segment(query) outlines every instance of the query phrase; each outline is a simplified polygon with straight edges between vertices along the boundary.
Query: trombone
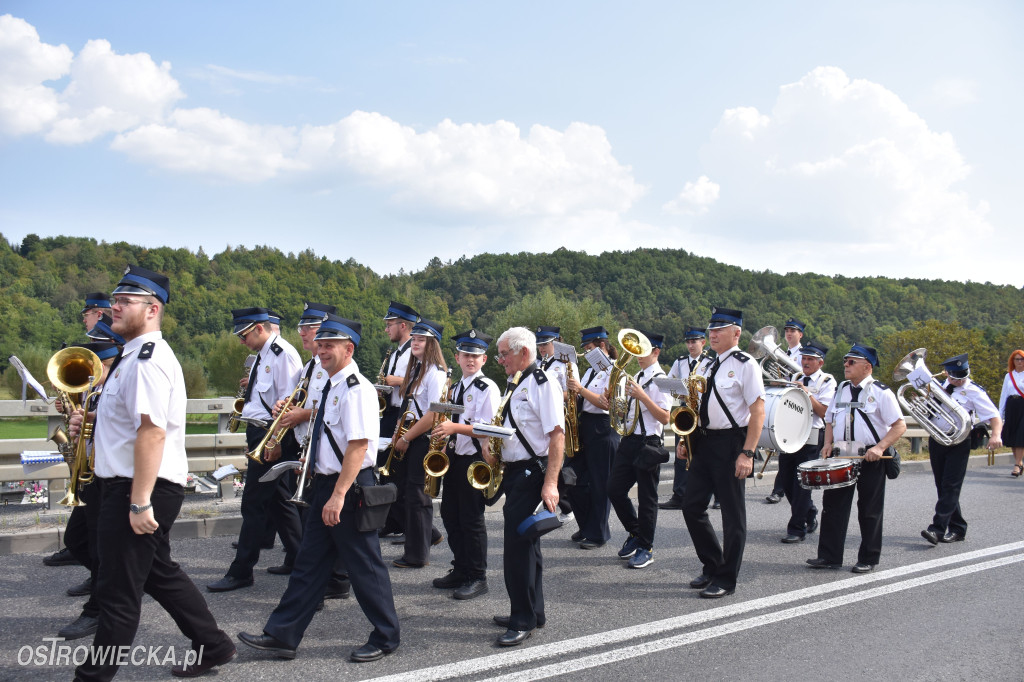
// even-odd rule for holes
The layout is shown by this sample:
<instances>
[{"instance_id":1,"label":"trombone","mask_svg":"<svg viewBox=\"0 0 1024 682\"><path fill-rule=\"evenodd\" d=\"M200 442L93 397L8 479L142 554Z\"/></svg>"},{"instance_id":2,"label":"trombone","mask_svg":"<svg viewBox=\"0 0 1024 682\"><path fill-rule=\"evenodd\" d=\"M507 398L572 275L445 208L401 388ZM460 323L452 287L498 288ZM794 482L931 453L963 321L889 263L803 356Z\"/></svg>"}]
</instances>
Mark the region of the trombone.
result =
<instances>
[{"instance_id":1,"label":"trombone","mask_svg":"<svg viewBox=\"0 0 1024 682\"><path fill-rule=\"evenodd\" d=\"M255 448L246 454L247 457L260 464L265 463L263 459L264 452L272 452L280 443L292 427L280 427L280 420L294 407L305 402L307 395L308 379L303 378L295 388L292 393L282 406L277 416L267 428L267 433Z\"/></svg>"}]
</instances>

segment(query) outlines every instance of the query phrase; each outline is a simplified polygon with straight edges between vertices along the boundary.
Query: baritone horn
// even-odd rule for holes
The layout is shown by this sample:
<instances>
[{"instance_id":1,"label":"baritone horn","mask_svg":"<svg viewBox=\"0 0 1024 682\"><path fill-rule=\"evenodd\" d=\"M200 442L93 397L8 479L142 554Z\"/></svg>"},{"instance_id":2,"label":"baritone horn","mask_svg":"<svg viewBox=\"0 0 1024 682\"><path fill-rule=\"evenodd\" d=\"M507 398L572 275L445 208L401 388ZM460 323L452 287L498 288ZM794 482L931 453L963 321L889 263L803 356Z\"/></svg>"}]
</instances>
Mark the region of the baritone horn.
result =
<instances>
[{"instance_id":1,"label":"baritone horn","mask_svg":"<svg viewBox=\"0 0 1024 682\"><path fill-rule=\"evenodd\" d=\"M748 346L747 350L759 363L764 378L773 381L788 381L792 375L801 371L801 366L789 356L790 355L776 343L779 336L778 330L773 326L769 325L764 327L754 334Z\"/></svg>"},{"instance_id":2,"label":"baritone horn","mask_svg":"<svg viewBox=\"0 0 1024 682\"><path fill-rule=\"evenodd\" d=\"M629 375L625 372L625 368L633 358L641 358L650 355L653 348L648 338L640 331L624 327L617 335L618 342L624 352L615 362L610 371L608 388L609 398L609 412L611 425L620 436L632 435L640 419L640 401L634 401L632 415L629 414L629 401L626 395L626 388Z\"/></svg>"},{"instance_id":3,"label":"baritone horn","mask_svg":"<svg viewBox=\"0 0 1024 682\"><path fill-rule=\"evenodd\" d=\"M79 433L73 444L69 444L66 434L60 435L56 432L50 437L66 452L70 450L71 456L68 462L70 473L68 489L60 504L67 506L85 506L77 496L79 486L91 483L94 479L93 464L88 453L88 442L92 435L92 424L88 420L88 404L99 392L93 390L103 371L102 362L96 354L86 348L68 347L53 353L47 364L47 375L54 388L63 394L62 399L66 397L67 401L64 406L66 416L78 409L83 409L83 419ZM75 402L75 396L79 397L79 401Z\"/></svg>"},{"instance_id":4,"label":"baritone horn","mask_svg":"<svg viewBox=\"0 0 1024 682\"><path fill-rule=\"evenodd\" d=\"M909 380L897 391L897 398L902 407L938 442L947 447L962 442L969 434L972 427L972 421L966 410L949 395L935 378L943 373L932 375L924 361L927 351L924 347L907 353L893 372L895 381Z\"/></svg>"}]
</instances>

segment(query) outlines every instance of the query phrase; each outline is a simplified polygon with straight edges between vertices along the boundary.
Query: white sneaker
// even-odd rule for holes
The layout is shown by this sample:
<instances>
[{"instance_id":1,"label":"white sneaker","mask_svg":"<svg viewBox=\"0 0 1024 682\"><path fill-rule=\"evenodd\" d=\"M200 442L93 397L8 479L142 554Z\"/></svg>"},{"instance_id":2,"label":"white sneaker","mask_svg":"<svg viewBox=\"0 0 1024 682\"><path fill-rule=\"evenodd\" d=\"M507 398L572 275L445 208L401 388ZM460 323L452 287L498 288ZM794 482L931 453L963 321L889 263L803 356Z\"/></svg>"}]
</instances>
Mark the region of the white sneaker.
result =
<instances>
[{"instance_id":1,"label":"white sneaker","mask_svg":"<svg viewBox=\"0 0 1024 682\"><path fill-rule=\"evenodd\" d=\"M574 520L574 512L565 513L559 512L557 516L558 521L564 524Z\"/></svg>"}]
</instances>

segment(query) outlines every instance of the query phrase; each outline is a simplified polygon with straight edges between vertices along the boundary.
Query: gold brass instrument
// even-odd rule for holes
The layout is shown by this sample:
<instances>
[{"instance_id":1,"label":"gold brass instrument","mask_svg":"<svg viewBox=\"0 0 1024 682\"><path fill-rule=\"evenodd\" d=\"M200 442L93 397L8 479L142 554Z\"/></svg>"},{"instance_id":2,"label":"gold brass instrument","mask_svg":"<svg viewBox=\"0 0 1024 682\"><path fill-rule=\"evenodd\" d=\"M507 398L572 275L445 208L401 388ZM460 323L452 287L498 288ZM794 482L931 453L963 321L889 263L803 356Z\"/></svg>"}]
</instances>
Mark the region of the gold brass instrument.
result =
<instances>
[{"instance_id":1,"label":"gold brass instrument","mask_svg":"<svg viewBox=\"0 0 1024 682\"><path fill-rule=\"evenodd\" d=\"M85 506L77 497L78 487L92 482L94 478L93 465L88 454L88 442L92 435L92 425L88 420L87 408L92 398L100 392L92 390L103 371L102 362L96 354L87 349L79 347L67 347L53 354L47 363L47 374L50 382L56 390L63 393L64 412L70 419L70 413L81 408L83 412L83 421L77 438L72 446L68 446L66 434L58 435L56 431L51 437L59 446L62 439L65 443L65 448L69 447L72 456L69 462L70 476L67 494L59 503L66 506ZM74 400L73 395L80 396L80 403Z\"/></svg>"},{"instance_id":2,"label":"gold brass instrument","mask_svg":"<svg viewBox=\"0 0 1024 682\"><path fill-rule=\"evenodd\" d=\"M288 501L300 507L308 507L309 503L305 501L304 496L309 481L310 459L309 455L312 442L313 426L318 411L317 400L313 400L311 412L306 435L301 446L301 456L303 462L297 482L296 491Z\"/></svg>"},{"instance_id":3,"label":"gold brass instrument","mask_svg":"<svg viewBox=\"0 0 1024 682\"><path fill-rule=\"evenodd\" d=\"M802 371L801 366L790 357L788 353L779 346L776 341L779 337L778 330L771 325L764 327L754 334L746 351L759 361L764 379L776 381L788 381L792 375Z\"/></svg>"},{"instance_id":4,"label":"gold brass instrument","mask_svg":"<svg viewBox=\"0 0 1024 682\"><path fill-rule=\"evenodd\" d=\"M245 397L246 387L240 387L236 395L233 405L233 411L228 420L228 431L232 433L236 433L242 424L241 417L245 402ZM245 377L248 378L251 372L250 371L257 358L256 354L250 354L247 358L244 365L246 372Z\"/></svg>"},{"instance_id":5,"label":"gold brass instrument","mask_svg":"<svg viewBox=\"0 0 1024 682\"><path fill-rule=\"evenodd\" d=\"M577 395L575 391L567 390L565 400L565 456L572 459L579 450L579 430L577 408ZM567 379L574 379L573 365L567 356L562 356L558 359L565 364Z\"/></svg>"},{"instance_id":6,"label":"gold brass instrument","mask_svg":"<svg viewBox=\"0 0 1024 682\"><path fill-rule=\"evenodd\" d=\"M404 454L397 451L392 442L388 447L389 453L384 465L378 469L379 476L388 477L393 476L392 467L394 461L401 462L404 458ZM408 410L401 416L392 439L403 436L407 431L417 420L416 414L412 411Z\"/></svg>"},{"instance_id":7,"label":"gold brass instrument","mask_svg":"<svg viewBox=\"0 0 1024 682\"><path fill-rule=\"evenodd\" d=\"M632 359L646 357L652 352L652 345L643 333L634 329L624 328L617 334L617 339L624 352L614 363L610 372L608 389L610 424L620 436L632 435L640 419L640 401L634 401L634 410L631 417L628 413L629 401L626 395L626 387L629 376L624 370Z\"/></svg>"},{"instance_id":8,"label":"gold brass instrument","mask_svg":"<svg viewBox=\"0 0 1024 682\"><path fill-rule=\"evenodd\" d=\"M698 357L696 362L687 379L687 395L684 403L671 412L669 424L672 431L678 436L683 437L685 447L687 451L686 467L688 471L693 455L693 451L690 436L700 423L698 414L700 397L707 389L707 382L706 377L696 374L701 362L709 355L705 348Z\"/></svg>"},{"instance_id":9,"label":"gold brass instrument","mask_svg":"<svg viewBox=\"0 0 1024 682\"><path fill-rule=\"evenodd\" d=\"M947 447L962 442L969 434L972 427L972 420L966 410L949 395L935 378L943 373L932 375L924 361L927 351L922 347L907 354L898 364L894 372L894 380L899 381L910 379L897 391L897 398L902 407L938 442ZM925 380L919 376L909 376L915 372L928 374L930 379ZM946 428L935 422L945 422Z\"/></svg>"},{"instance_id":10,"label":"gold brass instrument","mask_svg":"<svg viewBox=\"0 0 1024 682\"><path fill-rule=\"evenodd\" d=\"M503 439L496 437L492 437L488 439L490 456L495 460L493 467L482 460L472 462L467 471L467 478L470 484L474 489L481 490L485 499L489 500L494 498L501 484L504 467L501 456L503 444ZM498 406L492 424L496 426L502 426L504 420L503 415L505 407L513 394L521 378L522 372L518 370L512 378L512 387L505 394Z\"/></svg>"},{"instance_id":11,"label":"gold brass instrument","mask_svg":"<svg viewBox=\"0 0 1024 682\"><path fill-rule=\"evenodd\" d=\"M450 467L450 461L445 451L448 440L448 436L431 437L428 451L424 457L422 465L425 472L425 479L424 492L432 498L436 498L440 492L441 479ZM446 375L446 381L440 397L440 402L445 404L445 409L449 410L456 406L446 403L451 385L452 368L448 367ZM451 411L435 411L431 431L442 423L449 420L452 413ZM441 405L431 405L431 411L435 407L441 408Z\"/></svg>"},{"instance_id":12,"label":"gold brass instrument","mask_svg":"<svg viewBox=\"0 0 1024 682\"><path fill-rule=\"evenodd\" d=\"M394 348L389 348L386 353L377 377L377 385L385 385L387 366L391 356L394 352ZM378 397L379 417L383 417L385 411L388 405L390 396L379 390L377 392Z\"/></svg>"},{"instance_id":13,"label":"gold brass instrument","mask_svg":"<svg viewBox=\"0 0 1024 682\"><path fill-rule=\"evenodd\" d=\"M282 418L296 406L304 403L306 399L308 380L303 378L283 404L277 416L267 428L266 434L256 447L245 455L260 465L264 463L263 456L265 452L275 450L291 428L279 426Z\"/></svg>"}]
</instances>

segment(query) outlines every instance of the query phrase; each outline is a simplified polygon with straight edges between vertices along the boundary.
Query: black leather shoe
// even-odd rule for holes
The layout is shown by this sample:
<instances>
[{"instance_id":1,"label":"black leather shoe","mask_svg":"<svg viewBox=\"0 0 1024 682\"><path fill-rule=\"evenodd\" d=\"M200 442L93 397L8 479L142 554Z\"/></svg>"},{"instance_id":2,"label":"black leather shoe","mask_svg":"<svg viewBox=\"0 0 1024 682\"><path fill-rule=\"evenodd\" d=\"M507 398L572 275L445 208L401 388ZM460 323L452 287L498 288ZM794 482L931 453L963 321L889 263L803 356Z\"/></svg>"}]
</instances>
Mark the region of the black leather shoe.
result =
<instances>
[{"instance_id":1,"label":"black leather shoe","mask_svg":"<svg viewBox=\"0 0 1024 682\"><path fill-rule=\"evenodd\" d=\"M86 580L79 584L71 587L66 590L67 596L76 597L85 596L91 594L92 590L92 580L90 576Z\"/></svg>"},{"instance_id":2,"label":"black leather shoe","mask_svg":"<svg viewBox=\"0 0 1024 682\"><path fill-rule=\"evenodd\" d=\"M236 656L236 650L233 646L229 653L216 657L204 656L201 662L190 665L182 664L172 667L171 674L177 677L197 677L204 674L214 668L229 662Z\"/></svg>"},{"instance_id":3,"label":"black leather shoe","mask_svg":"<svg viewBox=\"0 0 1024 682\"><path fill-rule=\"evenodd\" d=\"M467 583L455 590L453 594L453 598L459 600L466 600L474 598L488 592L489 588L485 578L480 578Z\"/></svg>"},{"instance_id":4,"label":"black leather shoe","mask_svg":"<svg viewBox=\"0 0 1024 682\"><path fill-rule=\"evenodd\" d=\"M689 582L689 587L695 589L701 589L705 588L712 583L712 577L702 574Z\"/></svg>"},{"instance_id":5,"label":"black leather shoe","mask_svg":"<svg viewBox=\"0 0 1024 682\"><path fill-rule=\"evenodd\" d=\"M875 566L871 564L859 562L851 568L851 572L859 574L863 574L868 573L874 570Z\"/></svg>"},{"instance_id":6,"label":"black leather shoe","mask_svg":"<svg viewBox=\"0 0 1024 682\"><path fill-rule=\"evenodd\" d=\"M429 562L417 563L410 562L403 558L399 558L392 562L393 566L400 568L419 569L429 564Z\"/></svg>"},{"instance_id":7,"label":"black leather shoe","mask_svg":"<svg viewBox=\"0 0 1024 682\"><path fill-rule=\"evenodd\" d=\"M265 545L260 548L263 550L270 550L274 548L275 544L273 542L268 545ZM232 548L237 549L238 547L238 541L232 541L231 544Z\"/></svg>"},{"instance_id":8,"label":"black leather shoe","mask_svg":"<svg viewBox=\"0 0 1024 682\"><path fill-rule=\"evenodd\" d=\"M781 501L781 497L773 491L770 495L766 496L765 501L769 504L776 504Z\"/></svg>"},{"instance_id":9,"label":"black leather shoe","mask_svg":"<svg viewBox=\"0 0 1024 682\"><path fill-rule=\"evenodd\" d=\"M944 543L948 543L961 542L965 540L965 535L960 533L949 531L942 537L939 540Z\"/></svg>"},{"instance_id":10,"label":"black leather shoe","mask_svg":"<svg viewBox=\"0 0 1024 682\"><path fill-rule=\"evenodd\" d=\"M328 584L323 599L348 599L350 596L350 582L347 580L332 579Z\"/></svg>"},{"instance_id":11,"label":"black leather shoe","mask_svg":"<svg viewBox=\"0 0 1024 682\"><path fill-rule=\"evenodd\" d=\"M83 615L65 627L58 631L58 637L62 637L66 640L72 640L81 638L95 634L98 628L98 618Z\"/></svg>"},{"instance_id":12,"label":"black leather shoe","mask_svg":"<svg viewBox=\"0 0 1024 682\"><path fill-rule=\"evenodd\" d=\"M293 570L293 566L282 565L280 566L272 566L267 568L267 573L275 575L290 575Z\"/></svg>"},{"instance_id":13,"label":"black leather shoe","mask_svg":"<svg viewBox=\"0 0 1024 682\"><path fill-rule=\"evenodd\" d=\"M819 558L806 559L806 562L811 568L822 569L837 569L841 567L841 564L830 563Z\"/></svg>"},{"instance_id":14,"label":"black leather shoe","mask_svg":"<svg viewBox=\"0 0 1024 682\"><path fill-rule=\"evenodd\" d=\"M658 509L671 510L682 510L682 500L674 495L667 500L658 504Z\"/></svg>"},{"instance_id":15,"label":"black leather shoe","mask_svg":"<svg viewBox=\"0 0 1024 682\"><path fill-rule=\"evenodd\" d=\"M579 549L591 550L596 549L602 547L606 543L584 538L579 541Z\"/></svg>"},{"instance_id":16,"label":"black leather shoe","mask_svg":"<svg viewBox=\"0 0 1024 682\"><path fill-rule=\"evenodd\" d=\"M403 533L394 537L391 542L392 545L405 545L405 537Z\"/></svg>"},{"instance_id":17,"label":"black leather shoe","mask_svg":"<svg viewBox=\"0 0 1024 682\"><path fill-rule=\"evenodd\" d=\"M509 628L510 620L510 616L505 616L497 615L493 617L493 622L498 625L502 627ZM545 622L538 621L537 628L542 630L545 626Z\"/></svg>"},{"instance_id":18,"label":"black leather shoe","mask_svg":"<svg viewBox=\"0 0 1024 682\"><path fill-rule=\"evenodd\" d=\"M711 508L714 510L721 510L721 503L717 501L716 501L712 504Z\"/></svg>"},{"instance_id":19,"label":"black leather shoe","mask_svg":"<svg viewBox=\"0 0 1024 682\"><path fill-rule=\"evenodd\" d=\"M251 577L247 579L241 579L230 576L226 576L218 581L207 585L207 589L212 592L223 592L251 586L254 584L254 579Z\"/></svg>"},{"instance_id":20,"label":"black leather shoe","mask_svg":"<svg viewBox=\"0 0 1024 682\"><path fill-rule=\"evenodd\" d=\"M921 531L921 536L926 540L933 546L938 544L940 540L940 536L934 531L929 528Z\"/></svg>"},{"instance_id":21,"label":"black leather shoe","mask_svg":"<svg viewBox=\"0 0 1024 682\"><path fill-rule=\"evenodd\" d=\"M699 593L699 597L707 599L715 599L730 595L734 593L734 589L728 589L714 585L709 585Z\"/></svg>"},{"instance_id":22,"label":"black leather shoe","mask_svg":"<svg viewBox=\"0 0 1024 682\"><path fill-rule=\"evenodd\" d=\"M431 544L432 546L436 546L443 542L444 538L443 534L438 533L432 537Z\"/></svg>"},{"instance_id":23,"label":"black leather shoe","mask_svg":"<svg viewBox=\"0 0 1024 682\"><path fill-rule=\"evenodd\" d=\"M464 575L459 573L452 569L443 577L433 579L432 583L433 587L441 589L452 589L460 587L464 585L468 582L468 578Z\"/></svg>"},{"instance_id":24,"label":"black leather shoe","mask_svg":"<svg viewBox=\"0 0 1024 682\"><path fill-rule=\"evenodd\" d=\"M809 534L815 532L819 526L819 522L816 514L807 523L807 533Z\"/></svg>"},{"instance_id":25,"label":"black leather shoe","mask_svg":"<svg viewBox=\"0 0 1024 682\"><path fill-rule=\"evenodd\" d=\"M496 643L500 646L505 647L517 646L523 642L531 636L532 631L520 631L509 629L498 638Z\"/></svg>"},{"instance_id":26,"label":"black leather shoe","mask_svg":"<svg viewBox=\"0 0 1024 682\"><path fill-rule=\"evenodd\" d=\"M787 544L793 544L805 541L805 536L801 536L790 534L782 538L781 537L781 542Z\"/></svg>"},{"instance_id":27,"label":"black leather shoe","mask_svg":"<svg viewBox=\"0 0 1024 682\"><path fill-rule=\"evenodd\" d=\"M43 559L43 563L48 566L54 566L77 565L80 563L67 548L65 548Z\"/></svg>"},{"instance_id":28,"label":"black leather shoe","mask_svg":"<svg viewBox=\"0 0 1024 682\"><path fill-rule=\"evenodd\" d=\"M382 658L393 651L387 651L368 643L350 653L350 660L357 662L369 662L378 660Z\"/></svg>"},{"instance_id":29,"label":"black leather shoe","mask_svg":"<svg viewBox=\"0 0 1024 682\"><path fill-rule=\"evenodd\" d=\"M586 538L581 531L576 531L578 532L573 533L570 538L572 542L580 542Z\"/></svg>"},{"instance_id":30,"label":"black leather shoe","mask_svg":"<svg viewBox=\"0 0 1024 682\"><path fill-rule=\"evenodd\" d=\"M241 631L238 635L238 639L245 644L255 649L269 652L280 658L289 659L294 659L296 655L296 649L290 648L282 642L266 634L254 635Z\"/></svg>"}]
</instances>

